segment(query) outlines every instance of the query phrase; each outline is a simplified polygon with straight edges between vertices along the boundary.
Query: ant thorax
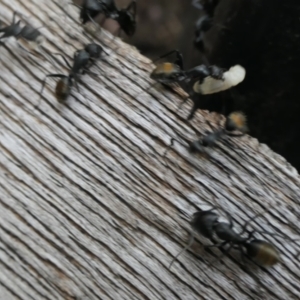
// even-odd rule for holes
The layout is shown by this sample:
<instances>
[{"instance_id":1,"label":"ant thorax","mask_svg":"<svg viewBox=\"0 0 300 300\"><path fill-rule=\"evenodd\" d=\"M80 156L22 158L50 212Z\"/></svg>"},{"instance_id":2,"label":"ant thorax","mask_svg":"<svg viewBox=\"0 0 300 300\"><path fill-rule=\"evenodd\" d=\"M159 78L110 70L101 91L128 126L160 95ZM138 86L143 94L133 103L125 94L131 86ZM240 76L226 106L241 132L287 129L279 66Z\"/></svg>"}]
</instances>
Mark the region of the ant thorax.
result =
<instances>
[{"instance_id":1,"label":"ant thorax","mask_svg":"<svg viewBox=\"0 0 300 300\"><path fill-rule=\"evenodd\" d=\"M185 78L184 74L178 65L171 63L166 62L158 65L157 66L152 72L150 75L150 78L155 80L161 83L172 83L184 80Z\"/></svg>"}]
</instances>

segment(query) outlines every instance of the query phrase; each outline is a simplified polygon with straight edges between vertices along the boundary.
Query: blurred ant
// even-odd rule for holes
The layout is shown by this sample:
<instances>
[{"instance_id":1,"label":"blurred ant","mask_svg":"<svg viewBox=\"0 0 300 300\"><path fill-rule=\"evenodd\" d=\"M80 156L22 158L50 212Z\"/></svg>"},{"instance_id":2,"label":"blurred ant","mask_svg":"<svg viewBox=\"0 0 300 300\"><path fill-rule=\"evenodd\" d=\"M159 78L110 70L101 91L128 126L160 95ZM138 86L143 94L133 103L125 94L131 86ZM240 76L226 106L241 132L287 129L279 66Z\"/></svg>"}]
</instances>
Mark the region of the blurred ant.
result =
<instances>
[{"instance_id":1,"label":"blurred ant","mask_svg":"<svg viewBox=\"0 0 300 300\"><path fill-rule=\"evenodd\" d=\"M262 214L262 213L256 215L243 224L241 233L236 233L233 227L233 221L231 215L226 212L229 222L230 223L218 222L219 216L214 210L217 208L213 208L205 211L201 210L193 214L192 220L190 222L192 229L197 233L209 239L213 242L213 245L203 246L207 248L215 247L222 248L229 243L229 247L222 256L228 253L233 248L239 250L242 256L249 258L255 264L262 267L270 267L281 261L278 249L272 244L263 240L253 238L254 233L264 233L269 234L272 236L278 236L283 237L282 235L265 231L247 231L246 229L250 222ZM170 264L169 269L172 265L179 256L191 246L194 240L194 232L192 232L188 243L173 259ZM213 239L215 234L222 242L218 243ZM243 237L242 235L246 232L249 236Z\"/></svg>"},{"instance_id":2,"label":"blurred ant","mask_svg":"<svg viewBox=\"0 0 300 300\"><path fill-rule=\"evenodd\" d=\"M212 132L206 132L206 135L202 138L193 142L189 143L189 148L191 152L196 153L205 153L206 149L214 146L218 141L224 137L231 136L235 136L235 137L244 135L248 131L247 120L245 115L241 112L236 111L230 114L226 119L224 127L216 131Z\"/></svg>"},{"instance_id":3,"label":"blurred ant","mask_svg":"<svg viewBox=\"0 0 300 300\"><path fill-rule=\"evenodd\" d=\"M75 51L73 58L73 65L71 66L65 57L60 53L56 53L61 56L66 64L70 70L69 75L59 74L50 74L46 75L43 81L41 90L39 95L42 95L43 90L45 86L47 78L50 77L60 78L56 85L55 93L56 97L59 102L64 102L68 97L74 84L75 84L79 93L79 88L77 82L79 79L79 75L83 74L88 71L88 70L95 61L95 59L99 58L103 50L102 46L95 44L89 44L85 46L85 49Z\"/></svg>"},{"instance_id":4,"label":"blurred ant","mask_svg":"<svg viewBox=\"0 0 300 300\"><path fill-rule=\"evenodd\" d=\"M0 37L0 40L10 37L15 37L17 40L20 39L30 43L35 48L43 43L44 39L38 28L35 28L30 25L26 25L23 27L19 26L21 21L15 22L15 20L17 13L18 12L14 11L13 16L12 23L9 25L0 29L0 34L1 32L5 33Z\"/></svg>"},{"instance_id":5,"label":"blurred ant","mask_svg":"<svg viewBox=\"0 0 300 300\"><path fill-rule=\"evenodd\" d=\"M203 15L196 21L195 28L195 32L194 45L199 51L204 52L204 33L208 31L212 26L212 18L207 15Z\"/></svg>"},{"instance_id":6,"label":"blurred ant","mask_svg":"<svg viewBox=\"0 0 300 300\"><path fill-rule=\"evenodd\" d=\"M3 34L0 38L0 41L5 38L14 37L17 39L15 40L19 40L22 42L17 44L23 50L32 54L34 54L26 49L28 45L30 49L31 50L37 50L37 48L42 49L42 45L45 40L45 39L39 30L42 26L38 28L34 28L34 27L30 25L20 26L21 21L15 22L16 17L17 13L18 12L14 11L11 25L9 25L0 29L0 33L3 32ZM0 42L0 44L4 46L4 42ZM25 48L24 48L21 44L25 44Z\"/></svg>"},{"instance_id":7,"label":"blurred ant","mask_svg":"<svg viewBox=\"0 0 300 300\"><path fill-rule=\"evenodd\" d=\"M132 2L124 9L116 10L116 14L112 15L111 14L111 18L118 22L118 23L120 27L119 34L117 35L120 35L120 31L123 30L127 36L133 36L136 30L136 9L137 7L136 0L132 0Z\"/></svg>"},{"instance_id":8,"label":"blurred ant","mask_svg":"<svg viewBox=\"0 0 300 300\"><path fill-rule=\"evenodd\" d=\"M130 4L124 9L118 9L115 4L114 0L85 0L80 8L80 18L82 21L82 25L90 21L97 25L94 20L99 14L103 13L107 19L109 18L114 20L118 23L120 27L120 31L123 30L127 36L131 36L135 33L136 27L136 0L132 0Z\"/></svg>"},{"instance_id":9,"label":"blurred ant","mask_svg":"<svg viewBox=\"0 0 300 300\"><path fill-rule=\"evenodd\" d=\"M20 25L20 20L17 22L15 22L16 17L17 13L18 12L14 11L13 16L12 23L9 25L0 29L0 33L4 33L3 34L0 38L0 40L5 39L3 38L13 37L17 37L20 33L22 29L22 28Z\"/></svg>"},{"instance_id":10,"label":"blurred ant","mask_svg":"<svg viewBox=\"0 0 300 300\"><path fill-rule=\"evenodd\" d=\"M227 138L228 136L239 137L244 135L248 131L247 120L245 115L241 112L234 112L227 116L224 127L212 132L206 131L204 136L198 140L192 141L187 141L189 151L192 153L196 153L209 155L209 149L215 146L217 142L223 138ZM173 145L176 140L175 138L171 138L170 145L166 149L163 155L164 159L166 157L167 153Z\"/></svg>"}]
</instances>

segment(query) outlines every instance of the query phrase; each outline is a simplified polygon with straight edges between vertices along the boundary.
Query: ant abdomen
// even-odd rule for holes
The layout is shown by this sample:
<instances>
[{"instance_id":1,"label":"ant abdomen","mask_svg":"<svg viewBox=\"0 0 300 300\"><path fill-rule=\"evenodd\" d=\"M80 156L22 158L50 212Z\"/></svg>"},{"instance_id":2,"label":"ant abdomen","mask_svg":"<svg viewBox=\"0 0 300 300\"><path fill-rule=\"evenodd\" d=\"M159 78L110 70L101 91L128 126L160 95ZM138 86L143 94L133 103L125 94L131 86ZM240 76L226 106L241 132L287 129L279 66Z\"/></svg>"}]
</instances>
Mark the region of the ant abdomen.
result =
<instances>
[{"instance_id":1,"label":"ant abdomen","mask_svg":"<svg viewBox=\"0 0 300 300\"><path fill-rule=\"evenodd\" d=\"M273 245L269 243L262 240L252 240L251 242L247 243L244 245L246 249L247 253L248 256L256 263L261 266L266 267L270 267L276 264L280 261L280 256L278 251L276 247Z\"/></svg>"},{"instance_id":2,"label":"ant abdomen","mask_svg":"<svg viewBox=\"0 0 300 300\"><path fill-rule=\"evenodd\" d=\"M62 78L57 82L55 92L56 97L58 102L65 102L70 94L71 90L71 86L70 81L68 77L64 77L66 78Z\"/></svg>"}]
</instances>

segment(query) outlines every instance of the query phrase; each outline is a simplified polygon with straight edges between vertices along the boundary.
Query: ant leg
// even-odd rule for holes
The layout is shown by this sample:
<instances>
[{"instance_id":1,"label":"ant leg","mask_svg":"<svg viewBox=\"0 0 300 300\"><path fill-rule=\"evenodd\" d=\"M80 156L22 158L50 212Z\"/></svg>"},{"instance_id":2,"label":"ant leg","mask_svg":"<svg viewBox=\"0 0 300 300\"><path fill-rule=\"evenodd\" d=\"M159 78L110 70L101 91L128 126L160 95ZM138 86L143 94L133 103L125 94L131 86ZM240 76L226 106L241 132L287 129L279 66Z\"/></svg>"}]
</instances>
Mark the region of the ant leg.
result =
<instances>
[{"instance_id":1,"label":"ant leg","mask_svg":"<svg viewBox=\"0 0 300 300\"><path fill-rule=\"evenodd\" d=\"M136 95L133 97L137 99L137 97L144 93L148 92L152 87L155 87L153 86L160 84L158 82L154 82L154 83L150 85L147 89Z\"/></svg>"},{"instance_id":2,"label":"ant leg","mask_svg":"<svg viewBox=\"0 0 300 300\"><path fill-rule=\"evenodd\" d=\"M101 32L101 26L97 23L95 21L90 15L89 13L88 16L90 20L93 24L93 26L94 24L96 28L100 29Z\"/></svg>"},{"instance_id":3,"label":"ant leg","mask_svg":"<svg viewBox=\"0 0 300 300\"><path fill-rule=\"evenodd\" d=\"M171 148L174 144L175 141L181 144L182 145L184 144L180 142L173 137L172 137L170 141L170 143L167 147L162 156L163 160L164 158L165 164L168 168L169 166L166 160L166 156L168 152L169 152ZM181 139L181 138L178 133L178 132L175 131L175 132L180 139Z\"/></svg>"},{"instance_id":4,"label":"ant leg","mask_svg":"<svg viewBox=\"0 0 300 300\"><path fill-rule=\"evenodd\" d=\"M72 69L72 67L68 61L66 59L63 54L59 53L53 53L53 55L58 55L62 57L68 68Z\"/></svg>"},{"instance_id":5,"label":"ant leg","mask_svg":"<svg viewBox=\"0 0 300 300\"><path fill-rule=\"evenodd\" d=\"M212 248L216 247L221 248L225 246L225 245L229 243L228 241L225 241L221 243L218 243L210 245L205 245L204 248Z\"/></svg>"},{"instance_id":6,"label":"ant leg","mask_svg":"<svg viewBox=\"0 0 300 300\"><path fill-rule=\"evenodd\" d=\"M255 230L255 232L253 233L267 234L271 236L275 236L283 238L288 240L292 242L295 242L300 241L300 239L292 239L287 236L288 235L283 235L278 233L274 233L267 231L263 230L259 231L260 230Z\"/></svg>"},{"instance_id":7,"label":"ant leg","mask_svg":"<svg viewBox=\"0 0 300 300\"><path fill-rule=\"evenodd\" d=\"M46 75L43 81L42 86L40 93L40 97L38 101L38 104L34 107L37 108L40 104L42 95L46 82L47 78L50 77L66 78L68 76L66 76L62 74L49 74L47 75Z\"/></svg>"},{"instance_id":8,"label":"ant leg","mask_svg":"<svg viewBox=\"0 0 300 300\"><path fill-rule=\"evenodd\" d=\"M136 6L137 8L136 0L133 0L128 6L126 9L128 11L132 9L133 15L135 19L136 13L136 9L137 11Z\"/></svg>"},{"instance_id":9,"label":"ant leg","mask_svg":"<svg viewBox=\"0 0 300 300\"><path fill-rule=\"evenodd\" d=\"M12 24L10 25L14 25L15 23L15 19L17 14L20 14L16 11L14 11L12 20Z\"/></svg>"},{"instance_id":10,"label":"ant leg","mask_svg":"<svg viewBox=\"0 0 300 300\"><path fill-rule=\"evenodd\" d=\"M269 211L271 209L270 207L266 209L262 212L257 214L252 217L247 221L245 223L243 227L242 225L242 232L239 234L242 235L246 230L246 229L250 222L251 222L257 218L258 217Z\"/></svg>"},{"instance_id":11,"label":"ant leg","mask_svg":"<svg viewBox=\"0 0 300 300\"><path fill-rule=\"evenodd\" d=\"M76 80L74 80L75 85L78 93L80 94L80 89L78 84Z\"/></svg>"},{"instance_id":12,"label":"ant leg","mask_svg":"<svg viewBox=\"0 0 300 300\"><path fill-rule=\"evenodd\" d=\"M191 232L188 244L173 258L169 266L169 270L170 269L172 265L180 255L190 248L194 241L194 236L193 232Z\"/></svg>"},{"instance_id":13,"label":"ant leg","mask_svg":"<svg viewBox=\"0 0 300 300\"><path fill-rule=\"evenodd\" d=\"M187 102L190 97L188 97L190 96L186 97L178 107L176 111L176 114L178 114L178 113L184 104Z\"/></svg>"},{"instance_id":14,"label":"ant leg","mask_svg":"<svg viewBox=\"0 0 300 300\"><path fill-rule=\"evenodd\" d=\"M216 261L220 261L224 256L227 256L230 251L233 247L233 245L230 245L230 247L226 249L223 253L214 260L207 265L207 269L208 268L213 265Z\"/></svg>"},{"instance_id":15,"label":"ant leg","mask_svg":"<svg viewBox=\"0 0 300 300\"><path fill-rule=\"evenodd\" d=\"M180 65L180 60L182 60L182 54L178 51L180 50L175 49L175 50L170 51L165 54L164 54L158 58L153 61L153 63L154 63L161 59L171 55L175 53L176 53L176 62L178 62L179 60L179 64L177 64L181 67ZM183 64L183 63L181 64L182 66Z\"/></svg>"},{"instance_id":16,"label":"ant leg","mask_svg":"<svg viewBox=\"0 0 300 300\"><path fill-rule=\"evenodd\" d=\"M198 109L196 104L194 102L194 104L187 118L187 120L191 120L194 116L194 115L197 110Z\"/></svg>"}]
</instances>

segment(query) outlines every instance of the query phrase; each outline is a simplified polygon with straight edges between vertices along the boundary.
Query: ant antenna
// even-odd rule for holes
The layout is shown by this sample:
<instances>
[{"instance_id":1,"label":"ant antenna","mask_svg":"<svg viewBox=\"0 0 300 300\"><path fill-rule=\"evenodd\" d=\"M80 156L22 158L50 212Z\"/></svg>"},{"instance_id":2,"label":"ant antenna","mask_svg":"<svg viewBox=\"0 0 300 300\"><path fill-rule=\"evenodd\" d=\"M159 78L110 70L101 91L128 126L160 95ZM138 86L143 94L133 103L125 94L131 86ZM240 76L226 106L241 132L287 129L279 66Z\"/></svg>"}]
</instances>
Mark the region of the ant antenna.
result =
<instances>
[{"instance_id":1,"label":"ant antenna","mask_svg":"<svg viewBox=\"0 0 300 300\"><path fill-rule=\"evenodd\" d=\"M185 247L173 258L168 268L170 269L172 265L177 259L177 258L187 250L190 248L194 241L194 233L192 232L191 231L189 241Z\"/></svg>"},{"instance_id":2,"label":"ant antenna","mask_svg":"<svg viewBox=\"0 0 300 300\"><path fill-rule=\"evenodd\" d=\"M288 240L292 242L300 241L300 239L292 239L285 235L279 234L280 233L275 233L264 230L255 230L251 232L253 233L251 234L257 233L264 234L268 234L272 236L276 236L287 239ZM249 224L251 222L258 217L262 215L271 210L271 205L262 212L257 214L251 218L246 222L242 228L243 228L241 235L245 232L246 232L246 228Z\"/></svg>"}]
</instances>

